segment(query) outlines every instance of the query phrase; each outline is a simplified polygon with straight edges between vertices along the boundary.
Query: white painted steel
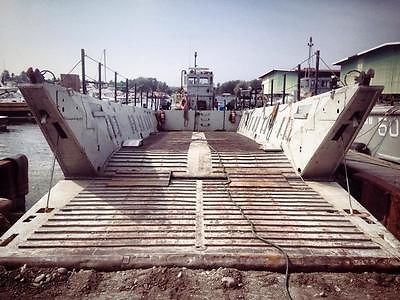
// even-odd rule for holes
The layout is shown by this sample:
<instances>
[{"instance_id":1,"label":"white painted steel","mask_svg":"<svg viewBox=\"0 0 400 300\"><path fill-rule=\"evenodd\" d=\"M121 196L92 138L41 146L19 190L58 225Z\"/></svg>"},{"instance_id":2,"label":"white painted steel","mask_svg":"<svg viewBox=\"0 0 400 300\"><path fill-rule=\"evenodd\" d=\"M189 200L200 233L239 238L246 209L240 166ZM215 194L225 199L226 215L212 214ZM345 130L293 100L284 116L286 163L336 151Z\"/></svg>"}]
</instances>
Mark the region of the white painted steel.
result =
<instances>
[{"instance_id":1,"label":"white painted steel","mask_svg":"<svg viewBox=\"0 0 400 300\"><path fill-rule=\"evenodd\" d=\"M136 139L142 139L157 131L157 122L154 112L148 109L124 105L109 101L102 101L89 96L78 93L58 85L44 83L42 84L27 84L19 87L49 144L56 156L65 176L72 177L92 176L101 173L105 162L112 153L120 148L125 140Z\"/></svg>"},{"instance_id":2,"label":"white painted steel","mask_svg":"<svg viewBox=\"0 0 400 300\"><path fill-rule=\"evenodd\" d=\"M354 85L345 87L296 102L282 105L259 108L245 111L239 125L238 132L252 139L261 144L266 144L281 148L290 160L295 170L302 176L312 178L329 178L337 168L379 96L382 91L383 87L371 87Z\"/></svg>"},{"instance_id":3,"label":"white painted steel","mask_svg":"<svg viewBox=\"0 0 400 300\"><path fill-rule=\"evenodd\" d=\"M229 119L230 111L212 111L208 110L204 111L196 111L192 110L188 111L188 121L185 125L184 118L184 110L170 110L165 112L165 122L163 125L163 130L170 131L236 131L238 127L240 121L241 115L241 111L235 112L236 116L236 120L233 124Z\"/></svg>"}]
</instances>

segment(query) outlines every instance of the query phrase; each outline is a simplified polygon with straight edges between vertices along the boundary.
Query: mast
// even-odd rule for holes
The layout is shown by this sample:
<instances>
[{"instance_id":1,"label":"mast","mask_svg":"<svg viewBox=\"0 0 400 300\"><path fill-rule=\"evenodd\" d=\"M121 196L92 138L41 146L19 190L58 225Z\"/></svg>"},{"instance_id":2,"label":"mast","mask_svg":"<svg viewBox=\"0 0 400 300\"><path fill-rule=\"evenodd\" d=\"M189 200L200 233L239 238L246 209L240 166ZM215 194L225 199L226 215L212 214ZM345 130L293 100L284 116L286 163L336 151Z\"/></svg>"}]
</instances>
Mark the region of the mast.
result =
<instances>
[{"instance_id":1,"label":"mast","mask_svg":"<svg viewBox=\"0 0 400 300\"><path fill-rule=\"evenodd\" d=\"M309 48L308 63L308 74L306 74L306 78L307 77L311 76L310 70L311 66L311 58L312 48L314 44L313 45L312 37L310 37L309 40L308 44L307 44Z\"/></svg>"}]
</instances>

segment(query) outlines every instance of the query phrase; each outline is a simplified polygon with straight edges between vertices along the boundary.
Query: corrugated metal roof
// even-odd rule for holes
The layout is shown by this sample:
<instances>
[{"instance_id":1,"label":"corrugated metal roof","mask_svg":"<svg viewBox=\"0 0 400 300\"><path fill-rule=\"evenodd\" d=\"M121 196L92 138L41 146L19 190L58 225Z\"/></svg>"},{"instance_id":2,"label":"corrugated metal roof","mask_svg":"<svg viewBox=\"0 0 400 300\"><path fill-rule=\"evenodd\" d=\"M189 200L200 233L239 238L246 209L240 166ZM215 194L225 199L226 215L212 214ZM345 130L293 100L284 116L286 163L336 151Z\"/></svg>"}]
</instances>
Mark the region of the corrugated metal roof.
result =
<instances>
[{"instance_id":1,"label":"corrugated metal roof","mask_svg":"<svg viewBox=\"0 0 400 300\"><path fill-rule=\"evenodd\" d=\"M367 50L360 52L356 54L340 60L336 62L333 63L333 65L339 65L346 61L353 59L366 54L382 48L390 46L396 46L400 45L400 42L392 42L388 43L385 43Z\"/></svg>"},{"instance_id":2,"label":"corrugated metal roof","mask_svg":"<svg viewBox=\"0 0 400 300\"><path fill-rule=\"evenodd\" d=\"M279 69L273 69L258 78L261 79L262 79L268 75L273 74L271 73L278 72L293 73L297 74L297 70ZM336 72L338 76L340 71L335 69L333 70L325 69L320 69L319 72L321 74L325 73L329 73ZM301 69L301 76L304 76L306 69ZM314 68L310 68L310 71L314 72L315 70Z\"/></svg>"},{"instance_id":3,"label":"corrugated metal roof","mask_svg":"<svg viewBox=\"0 0 400 300\"><path fill-rule=\"evenodd\" d=\"M264 74L259 77L259 79L261 79L274 72L284 72L293 73L298 71L296 70L280 69L273 69Z\"/></svg>"}]
</instances>

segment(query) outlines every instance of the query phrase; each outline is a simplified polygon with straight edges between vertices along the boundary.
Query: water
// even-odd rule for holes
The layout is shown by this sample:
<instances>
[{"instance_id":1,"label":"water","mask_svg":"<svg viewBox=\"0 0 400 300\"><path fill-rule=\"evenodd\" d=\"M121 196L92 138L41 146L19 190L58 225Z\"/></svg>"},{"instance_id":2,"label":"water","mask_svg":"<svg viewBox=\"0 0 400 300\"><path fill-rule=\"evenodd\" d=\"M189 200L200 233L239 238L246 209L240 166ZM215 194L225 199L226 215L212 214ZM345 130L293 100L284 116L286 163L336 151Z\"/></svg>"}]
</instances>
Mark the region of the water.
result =
<instances>
[{"instance_id":1,"label":"water","mask_svg":"<svg viewBox=\"0 0 400 300\"><path fill-rule=\"evenodd\" d=\"M53 155L44 137L39 128L36 124L21 124L17 125L8 125L9 132L0 133L0 159L18 154L23 154L27 156L28 160L29 188L29 192L26 198L26 210L33 206L40 198L48 192L52 165L53 161ZM61 179L63 179L63 174L56 160L53 182L53 186Z\"/></svg>"}]
</instances>

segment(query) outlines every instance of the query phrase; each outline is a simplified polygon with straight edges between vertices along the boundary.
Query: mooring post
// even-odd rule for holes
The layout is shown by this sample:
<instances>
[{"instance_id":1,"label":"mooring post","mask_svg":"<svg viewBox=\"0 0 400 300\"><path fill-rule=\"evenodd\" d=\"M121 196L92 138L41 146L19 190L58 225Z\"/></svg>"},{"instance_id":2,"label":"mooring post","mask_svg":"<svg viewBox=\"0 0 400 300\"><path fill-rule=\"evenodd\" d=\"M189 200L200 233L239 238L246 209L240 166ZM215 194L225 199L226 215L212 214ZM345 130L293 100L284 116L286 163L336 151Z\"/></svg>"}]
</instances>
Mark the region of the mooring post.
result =
<instances>
[{"instance_id":1,"label":"mooring post","mask_svg":"<svg viewBox=\"0 0 400 300\"><path fill-rule=\"evenodd\" d=\"M272 107L273 103L273 84L274 80L272 79L271 80L270 98L270 104Z\"/></svg>"},{"instance_id":2,"label":"mooring post","mask_svg":"<svg viewBox=\"0 0 400 300\"><path fill-rule=\"evenodd\" d=\"M300 101L300 93L301 83L300 85L301 79L301 65L299 64L297 68L297 101Z\"/></svg>"},{"instance_id":3,"label":"mooring post","mask_svg":"<svg viewBox=\"0 0 400 300\"><path fill-rule=\"evenodd\" d=\"M315 82L315 87L314 94L317 95L318 93L318 88L319 72L319 66L320 54L320 50L317 50L316 53L316 65Z\"/></svg>"},{"instance_id":4,"label":"mooring post","mask_svg":"<svg viewBox=\"0 0 400 300\"><path fill-rule=\"evenodd\" d=\"M125 103L128 104L128 98L129 90L128 83L129 85L128 79L126 79L125 92Z\"/></svg>"},{"instance_id":5,"label":"mooring post","mask_svg":"<svg viewBox=\"0 0 400 300\"><path fill-rule=\"evenodd\" d=\"M283 92L282 103L285 104L285 100L286 86L286 72L283 76Z\"/></svg>"},{"instance_id":6,"label":"mooring post","mask_svg":"<svg viewBox=\"0 0 400 300\"><path fill-rule=\"evenodd\" d=\"M117 101L117 72L115 72L114 75L114 99L116 103Z\"/></svg>"},{"instance_id":7,"label":"mooring post","mask_svg":"<svg viewBox=\"0 0 400 300\"><path fill-rule=\"evenodd\" d=\"M82 86L83 94L87 94L86 78L85 75L85 50L83 49L81 49L81 57L82 73Z\"/></svg>"},{"instance_id":8,"label":"mooring post","mask_svg":"<svg viewBox=\"0 0 400 300\"><path fill-rule=\"evenodd\" d=\"M102 70L101 69L102 65L99 61L98 66L98 83L99 97L100 101L102 99L101 90L102 89L101 74Z\"/></svg>"}]
</instances>

